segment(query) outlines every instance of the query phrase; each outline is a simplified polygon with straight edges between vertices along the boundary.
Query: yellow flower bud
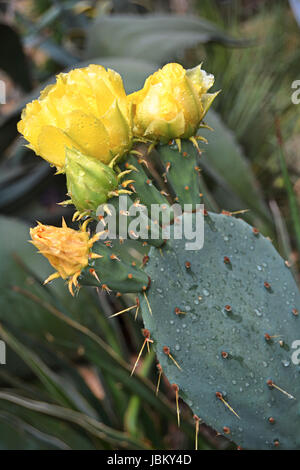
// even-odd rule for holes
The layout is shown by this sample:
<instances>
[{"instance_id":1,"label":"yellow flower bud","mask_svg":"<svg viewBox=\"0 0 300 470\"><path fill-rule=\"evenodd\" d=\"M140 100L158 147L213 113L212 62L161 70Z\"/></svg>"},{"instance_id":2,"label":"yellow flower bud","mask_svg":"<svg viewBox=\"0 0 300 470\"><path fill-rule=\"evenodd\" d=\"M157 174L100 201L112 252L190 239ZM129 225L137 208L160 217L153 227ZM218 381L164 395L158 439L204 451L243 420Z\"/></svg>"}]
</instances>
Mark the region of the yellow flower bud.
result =
<instances>
[{"instance_id":1,"label":"yellow flower bud","mask_svg":"<svg viewBox=\"0 0 300 470\"><path fill-rule=\"evenodd\" d=\"M47 86L41 93L39 99L29 103L23 111L18 127L19 132L29 141L29 148L59 169L63 171L65 159L65 147L74 148L107 164L117 155L121 156L130 149L132 139L130 109L120 75L114 71L98 65L90 65L85 68L75 69L67 73L58 74L56 84Z\"/></svg>"},{"instance_id":2,"label":"yellow flower bud","mask_svg":"<svg viewBox=\"0 0 300 470\"><path fill-rule=\"evenodd\" d=\"M128 96L128 100L133 104L134 134L138 136L143 136L153 140L160 140L167 143L170 139L185 138L189 138L195 135L201 122L209 108L217 93L211 94L206 93L211 88L214 82L214 77L201 69L201 65L190 70L186 70L179 64L171 63L166 65L149 77L145 82L143 89Z\"/></svg>"},{"instance_id":3,"label":"yellow flower bud","mask_svg":"<svg viewBox=\"0 0 300 470\"><path fill-rule=\"evenodd\" d=\"M68 279L68 287L73 296L73 284L76 288L78 284L77 279L81 272L88 264L90 259L101 257L98 255L90 252L94 242L99 239L100 234L96 234L94 237L90 238L88 232L86 232L86 223L82 225L81 229L77 231L67 227L63 218L62 227L57 227L45 225L40 223L34 228L30 228L30 233L33 243L40 253L44 255L56 270L56 272L48 277L44 283L46 284L52 280L60 277L64 279Z\"/></svg>"}]
</instances>

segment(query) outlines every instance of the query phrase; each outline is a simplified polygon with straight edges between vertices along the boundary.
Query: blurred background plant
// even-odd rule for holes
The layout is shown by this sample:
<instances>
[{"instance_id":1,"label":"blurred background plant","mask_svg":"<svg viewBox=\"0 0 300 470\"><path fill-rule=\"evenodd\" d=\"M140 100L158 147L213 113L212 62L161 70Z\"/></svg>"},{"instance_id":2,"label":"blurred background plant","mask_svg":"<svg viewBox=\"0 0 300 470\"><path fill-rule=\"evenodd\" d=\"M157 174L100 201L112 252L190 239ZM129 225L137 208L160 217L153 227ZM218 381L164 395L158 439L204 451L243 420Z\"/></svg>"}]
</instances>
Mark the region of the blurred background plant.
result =
<instances>
[{"instance_id":1,"label":"blurred background plant","mask_svg":"<svg viewBox=\"0 0 300 470\"><path fill-rule=\"evenodd\" d=\"M131 312L109 320L110 315L131 305L135 299L130 296L113 296L101 291L82 289L77 299L72 299L61 281L43 288L42 281L49 275L49 267L27 242L29 226L38 220L58 226L63 215L70 225L72 210L56 205L65 198L65 179L63 175L53 177L55 171L25 147L15 128L24 104L36 98L45 84L53 82L57 73L90 63L99 63L117 70L123 76L127 93L140 89L146 77L164 63L177 60L188 69L203 61L207 70L216 76L215 90L223 89L206 120L216 131L204 133L210 142L203 150L201 179L208 209L215 211L250 209L243 217L273 239L282 256L292 264L294 274L299 282L300 223L299 218L300 185L300 128L299 107L291 102L292 83L300 77L300 59L299 1L269 0L116 0L80 1L18 0L0 2L0 79L6 84L6 103L0 105L0 336L7 345L6 365L0 365L0 448L5 449L192 449L194 445L194 424L190 410L182 403L182 427L177 429L174 393L164 376L157 396L155 390L159 374L153 354L145 355L135 375L130 378L130 371L142 342L140 319L135 321ZM231 449L229 442L201 423L199 439L199 449ZM145 252L139 252L127 241L126 249L139 260Z\"/></svg>"}]
</instances>

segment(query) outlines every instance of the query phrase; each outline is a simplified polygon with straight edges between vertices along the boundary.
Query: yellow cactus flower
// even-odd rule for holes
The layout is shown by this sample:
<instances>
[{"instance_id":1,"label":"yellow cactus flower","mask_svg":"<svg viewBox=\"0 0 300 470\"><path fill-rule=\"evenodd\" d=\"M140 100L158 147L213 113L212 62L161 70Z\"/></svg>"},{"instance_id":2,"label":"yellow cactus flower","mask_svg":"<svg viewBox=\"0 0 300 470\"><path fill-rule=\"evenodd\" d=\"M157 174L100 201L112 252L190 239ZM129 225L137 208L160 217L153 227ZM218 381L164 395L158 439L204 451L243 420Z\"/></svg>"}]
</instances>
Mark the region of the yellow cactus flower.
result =
<instances>
[{"instance_id":1,"label":"yellow cactus flower","mask_svg":"<svg viewBox=\"0 0 300 470\"><path fill-rule=\"evenodd\" d=\"M88 264L90 259L100 258L101 256L91 252L92 245L100 238L100 233L90 238L86 228L89 219L82 225L79 231L68 228L63 218L62 227L49 226L39 223L36 227L30 229L31 241L39 251L39 252L45 256L56 271L45 280L44 284L60 277L64 279L68 279L69 292L73 295L73 286L78 287L78 278L82 271Z\"/></svg>"},{"instance_id":2,"label":"yellow cactus flower","mask_svg":"<svg viewBox=\"0 0 300 470\"><path fill-rule=\"evenodd\" d=\"M117 155L121 156L131 148L131 114L121 76L116 72L98 65L90 65L85 68L75 69L67 73L58 74L55 84L47 86L41 93L39 99L29 102L23 112L17 128L29 143L29 148L62 171L64 167L66 148L74 148L107 164Z\"/></svg>"},{"instance_id":3,"label":"yellow cactus flower","mask_svg":"<svg viewBox=\"0 0 300 470\"><path fill-rule=\"evenodd\" d=\"M189 138L195 135L204 117L215 97L217 93L211 94L207 93L214 83L214 77L201 69L201 65L190 70L185 70L180 64L174 63L169 63L149 77L145 82L143 89L128 96L128 99L133 106L134 132L135 136L142 136L154 140L158 140L166 142L172 139Z\"/></svg>"}]
</instances>

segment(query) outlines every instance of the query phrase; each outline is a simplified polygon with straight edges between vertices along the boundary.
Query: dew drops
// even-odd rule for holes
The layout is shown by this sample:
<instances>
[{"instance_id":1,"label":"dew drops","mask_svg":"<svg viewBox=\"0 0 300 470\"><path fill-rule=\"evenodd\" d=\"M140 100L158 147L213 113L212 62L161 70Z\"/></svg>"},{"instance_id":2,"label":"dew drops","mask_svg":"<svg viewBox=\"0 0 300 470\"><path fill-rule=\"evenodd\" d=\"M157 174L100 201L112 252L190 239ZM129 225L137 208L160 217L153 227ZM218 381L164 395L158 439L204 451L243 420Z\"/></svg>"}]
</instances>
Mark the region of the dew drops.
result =
<instances>
[{"instance_id":1,"label":"dew drops","mask_svg":"<svg viewBox=\"0 0 300 470\"><path fill-rule=\"evenodd\" d=\"M203 295L207 297L208 296L210 295L209 291L207 289L203 289Z\"/></svg>"},{"instance_id":2,"label":"dew drops","mask_svg":"<svg viewBox=\"0 0 300 470\"><path fill-rule=\"evenodd\" d=\"M290 361L288 360L282 360L281 362L284 367L288 367L290 365Z\"/></svg>"},{"instance_id":3,"label":"dew drops","mask_svg":"<svg viewBox=\"0 0 300 470\"><path fill-rule=\"evenodd\" d=\"M175 346L175 350L178 351L180 351L181 348L179 344L176 344Z\"/></svg>"}]
</instances>

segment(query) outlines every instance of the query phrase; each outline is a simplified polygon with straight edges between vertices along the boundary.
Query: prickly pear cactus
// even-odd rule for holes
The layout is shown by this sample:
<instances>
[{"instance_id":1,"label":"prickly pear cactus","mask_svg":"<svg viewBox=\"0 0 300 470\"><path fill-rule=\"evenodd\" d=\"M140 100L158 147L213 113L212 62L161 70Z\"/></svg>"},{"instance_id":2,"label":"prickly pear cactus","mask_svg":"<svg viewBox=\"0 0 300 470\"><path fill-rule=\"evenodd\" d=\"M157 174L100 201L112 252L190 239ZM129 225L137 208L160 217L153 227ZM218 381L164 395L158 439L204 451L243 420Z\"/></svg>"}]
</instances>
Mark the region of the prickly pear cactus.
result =
<instances>
[{"instance_id":1,"label":"prickly pear cactus","mask_svg":"<svg viewBox=\"0 0 300 470\"><path fill-rule=\"evenodd\" d=\"M265 238L243 221L229 216L209 213L205 218L205 236L204 249L197 251L185 251L184 240L169 240L161 252L151 247L146 270L151 279L151 287L147 293L148 303L142 295L141 302L145 327L150 331L159 362L170 382L178 385L180 395L189 405L196 415L219 432L226 435L243 448L258 449L296 449L300 447L300 368L291 361L293 342L300 338L300 327L298 313L300 309L300 294L290 271L269 240Z\"/></svg>"},{"instance_id":2,"label":"prickly pear cactus","mask_svg":"<svg viewBox=\"0 0 300 470\"><path fill-rule=\"evenodd\" d=\"M241 220L228 215L213 214L204 209L204 248L196 251L186 250L186 239L167 238L164 227L174 229L178 217L177 208L184 211L183 218L193 215L195 226L201 202L209 206L210 199L200 176L201 168L199 144L207 141L199 135L200 128L208 127L202 120L218 92L208 93L215 79L199 66L186 71L178 64L168 64L146 80L143 89L126 97L121 78L114 72L94 65L59 78L54 86L60 92L42 93L38 105L28 105L18 128L36 152L66 174L69 199L63 203L77 206L72 220L80 223L78 230L68 228L64 220L60 228L40 224L31 231L32 242L56 270L45 282L61 277L67 282L73 296L84 284L110 291L139 294L135 305L115 314L120 314L141 306L146 330L144 345L152 341L163 371L173 385L178 403L178 394L189 404L195 415L243 448L258 449L300 449L300 373L296 348L300 339L299 317L300 295L290 271L269 240ZM127 234L132 238L141 254L146 245L151 249L139 265L126 249ZM108 233L106 215L116 214L115 236L105 240ZM93 223L103 227L97 234L88 232ZM166 212L154 215L151 211L155 203ZM84 99L76 101L77 111L71 99L74 93ZM86 103L97 114L93 117L86 113ZM57 123L66 123L66 110L68 126L60 129ZM134 208L142 210L137 222ZM109 89L112 96L104 100L98 98L107 95ZM120 196L126 200L126 210L122 206ZM164 215L169 212L172 216L166 223ZM79 76L85 77L83 89ZM99 204L103 204L103 213L99 212ZM63 96L62 107L57 96ZM43 118L40 125L39 111Z\"/></svg>"}]
</instances>

